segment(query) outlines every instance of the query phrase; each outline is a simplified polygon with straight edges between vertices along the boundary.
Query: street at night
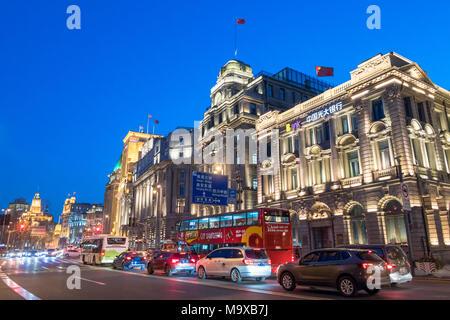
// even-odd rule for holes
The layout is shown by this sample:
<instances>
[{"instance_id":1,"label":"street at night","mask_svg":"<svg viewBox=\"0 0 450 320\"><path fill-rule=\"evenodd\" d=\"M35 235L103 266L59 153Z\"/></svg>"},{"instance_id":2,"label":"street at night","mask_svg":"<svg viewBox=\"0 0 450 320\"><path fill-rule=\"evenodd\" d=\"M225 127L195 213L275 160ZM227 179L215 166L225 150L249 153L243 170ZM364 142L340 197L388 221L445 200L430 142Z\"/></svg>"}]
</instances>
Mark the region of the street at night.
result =
<instances>
[{"instance_id":1,"label":"street at night","mask_svg":"<svg viewBox=\"0 0 450 320\"><path fill-rule=\"evenodd\" d=\"M216 279L201 280L194 277L178 276L168 277L164 275L148 275L146 271L130 271L114 270L109 267L95 267L82 265L79 261L69 259L47 258L29 259L22 259L0 260L1 271L0 292L0 299L15 300L29 299L56 300L87 299L102 300L106 299L117 300L141 299L152 300L217 300L275 300L279 299L300 300L349 300L330 290L305 287L299 287L291 293L286 293L274 279L269 279L263 284L250 281L239 284L232 283L228 280ZM450 281L436 279L430 280L416 279L412 282L393 288L383 289L378 295L371 297L362 291L359 296L350 299L358 299L413 300L417 299L435 300L448 299L450 292ZM67 267L75 264L81 267L81 289L68 290L66 282L69 276L66 272ZM9 285L5 275L20 287ZM23 294L23 288L27 293Z\"/></svg>"}]
</instances>

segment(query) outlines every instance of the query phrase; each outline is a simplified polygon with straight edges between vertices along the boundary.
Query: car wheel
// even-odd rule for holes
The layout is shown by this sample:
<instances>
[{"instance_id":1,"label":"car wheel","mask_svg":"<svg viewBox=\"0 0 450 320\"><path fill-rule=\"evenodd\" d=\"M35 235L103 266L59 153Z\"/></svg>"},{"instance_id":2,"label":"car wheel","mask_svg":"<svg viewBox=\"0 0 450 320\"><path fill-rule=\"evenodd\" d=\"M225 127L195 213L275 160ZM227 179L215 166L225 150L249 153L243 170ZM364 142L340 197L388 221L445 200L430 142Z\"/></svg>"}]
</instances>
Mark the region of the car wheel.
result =
<instances>
[{"instance_id":1,"label":"car wheel","mask_svg":"<svg viewBox=\"0 0 450 320\"><path fill-rule=\"evenodd\" d=\"M339 277L337 288L340 293L344 296L349 297L353 296L357 293L356 283L354 279L348 276L344 276L340 278Z\"/></svg>"},{"instance_id":2,"label":"car wheel","mask_svg":"<svg viewBox=\"0 0 450 320\"><path fill-rule=\"evenodd\" d=\"M366 288L365 291L370 295L374 295L376 294L381 290L377 289L370 289Z\"/></svg>"},{"instance_id":3,"label":"car wheel","mask_svg":"<svg viewBox=\"0 0 450 320\"><path fill-rule=\"evenodd\" d=\"M292 291L294 290L296 286L296 282L294 277L292 274L292 273L286 271L286 272L283 273L280 278L280 283L283 288L288 291Z\"/></svg>"},{"instance_id":4,"label":"car wheel","mask_svg":"<svg viewBox=\"0 0 450 320\"><path fill-rule=\"evenodd\" d=\"M114 262L113 263L112 265L113 269L117 269L117 268Z\"/></svg>"},{"instance_id":5,"label":"car wheel","mask_svg":"<svg viewBox=\"0 0 450 320\"><path fill-rule=\"evenodd\" d=\"M198 278L201 279L206 279L206 272L203 266L200 266L198 270Z\"/></svg>"},{"instance_id":6,"label":"car wheel","mask_svg":"<svg viewBox=\"0 0 450 320\"><path fill-rule=\"evenodd\" d=\"M172 277L172 271L170 265L166 265L165 270L165 274L170 277L171 275Z\"/></svg>"},{"instance_id":7,"label":"car wheel","mask_svg":"<svg viewBox=\"0 0 450 320\"><path fill-rule=\"evenodd\" d=\"M150 265L148 265L147 270L148 274L150 275L154 273L154 270L152 266Z\"/></svg>"},{"instance_id":8,"label":"car wheel","mask_svg":"<svg viewBox=\"0 0 450 320\"><path fill-rule=\"evenodd\" d=\"M238 283L242 281L242 279L240 273L238 269L234 268L234 270L233 268L230 274L230 277L233 282Z\"/></svg>"}]
</instances>

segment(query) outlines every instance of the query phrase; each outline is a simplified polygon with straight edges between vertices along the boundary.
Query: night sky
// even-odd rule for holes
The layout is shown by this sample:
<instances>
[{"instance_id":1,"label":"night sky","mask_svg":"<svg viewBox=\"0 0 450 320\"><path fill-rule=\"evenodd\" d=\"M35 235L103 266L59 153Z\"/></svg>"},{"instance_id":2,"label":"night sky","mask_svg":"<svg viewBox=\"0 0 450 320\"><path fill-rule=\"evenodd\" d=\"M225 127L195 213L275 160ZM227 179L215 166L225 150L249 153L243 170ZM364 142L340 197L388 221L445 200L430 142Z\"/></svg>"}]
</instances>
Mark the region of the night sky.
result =
<instances>
[{"instance_id":1,"label":"night sky","mask_svg":"<svg viewBox=\"0 0 450 320\"><path fill-rule=\"evenodd\" d=\"M337 85L350 79L349 73L361 62L379 53L394 51L418 63L438 85L450 90L450 49L448 17L450 6L446 1L238 1L223 1L75 0L56 0L22 1L0 1L0 151L0 208L6 208L9 202L20 196L30 200L39 187L41 197L49 201L51 213L56 217L61 213L66 194L76 191L78 202L103 202L105 182L121 153L123 139L129 130L138 130L140 125L145 127L148 113L160 122L155 133L166 134L178 126L193 126L194 120L201 120L203 113L210 103L209 96L221 66L234 57L234 18L246 18L246 24L238 26L238 58L252 66L254 73L264 70L274 73L287 66L312 75L315 65L335 67L335 77L323 79ZM81 7L81 30L68 30L66 26L66 9L71 3ZM369 30L366 26L366 9L372 3L381 7L381 30Z\"/></svg>"}]
</instances>

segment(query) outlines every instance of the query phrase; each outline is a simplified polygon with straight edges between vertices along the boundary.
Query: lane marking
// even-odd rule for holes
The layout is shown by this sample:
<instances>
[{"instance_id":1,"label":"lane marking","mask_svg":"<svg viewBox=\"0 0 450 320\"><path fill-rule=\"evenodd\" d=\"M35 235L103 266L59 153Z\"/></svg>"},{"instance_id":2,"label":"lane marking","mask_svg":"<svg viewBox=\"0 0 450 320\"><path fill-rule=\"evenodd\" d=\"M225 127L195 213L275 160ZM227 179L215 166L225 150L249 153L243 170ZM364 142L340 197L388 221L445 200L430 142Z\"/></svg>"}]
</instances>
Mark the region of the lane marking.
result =
<instances>
[{"instance_id":1,"label":"lane marking","mask_svg":"<svg viewBox=\"0 0 450 320\"><path fill-rule=\"evenodd\" d=\"M210 282L201 282L193 280L175 278L163 277L155 275L151 275L140 273L136 273L128 271L109 269L102 267L98 267L89 265L85 265L79 262L62 259L65 262L74 263L88 267L95 270L104 270L112 272L117 272L122 273L149 278L172 281L207 286L214 287L224 289L235 290L263 294L272 295L286 297L298 299L317 300L333 300L335 299L324 297L314 297L296 294L264 290L260 289L251 288L235 286Z\"/></svg>"},{"instance_id":2,"label":"lane marking","mask_svg":"<svg viewBox=\"0 0 450 320\"><path fill-rule=\"evenodd\" d=\"M99 285L106 285L106 283L96 281L80 277L76 277L79 279L90 282L95 283Z\"/></svg>"},{"instance_id":3,"label":"lane marking","mask_svg":"<svg viewBox=\"0 0 450 320\"><path fill-rule=\"evenodd\" d=\"M0 268L0 277L2 280L8 287L21 296L26 300L41 300L41 299L25 289L12 280L2 271L1 266Z\"/></svg>"}]
</instances>

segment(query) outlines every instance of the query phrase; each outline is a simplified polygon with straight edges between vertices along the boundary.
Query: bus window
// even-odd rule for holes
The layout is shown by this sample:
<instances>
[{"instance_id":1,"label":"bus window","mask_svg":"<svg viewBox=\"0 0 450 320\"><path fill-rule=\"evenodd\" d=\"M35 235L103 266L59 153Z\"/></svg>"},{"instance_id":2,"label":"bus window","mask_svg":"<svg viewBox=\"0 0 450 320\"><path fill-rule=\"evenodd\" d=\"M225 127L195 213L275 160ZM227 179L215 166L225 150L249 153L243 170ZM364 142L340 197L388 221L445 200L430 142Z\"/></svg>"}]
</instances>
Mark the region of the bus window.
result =
<instances>
[{"instance_id":1,"label":"bus window","mask_svg":"<svg viewBox=\"0 0 450 320\"><path fill-rule=\"evenodd\" d=\"M184 220L186 221L182 221L180 229L181 233L182 232L189 230L189 220Z\"/></svg>"},{"instance_id":2,"label":"bus window","mask_svg":"<svg viewBox=\"0 0 450 320\"><path fill-rule=\"evenodd\" d=\"M219 228L220 224L219 219L219 217L210 217L209 220L209 228Z\"/></svg>"},{"instance_id":3,"label":"bus window","mask_svg":"<svg viewBox=\"0 0 450 320\"><path fill-rule=\"evenodd\" d=\"M266 222L271 223L289 223L289 212L285 211L273 210L265 210L264 212L265 220Z\"/></svg>"},{"instance_id":4,"label":"bus window","mask_svg":"<svg viewBox=\"0 0 450 320\"><path fill-rule=\"evenodd\" d=\"M258 223L258 212L248 212L247 215L247 225L257 225Z\"/></svg>"},{"instance_id":5,"label":"bus window","mask_svg":"<svg viewBox=\"0 0 450 320\"><path fill-rule=\"evenodd\" d=\"M189 229L187 230L197 230L198 222L198 220L196 219L194 220L189 220Z\"/></svg>"},{"instance_id":6,"label":"bus window","mask_svg":"<svg viewBox=\"0 0 450 320\"><path fill-rule=\"evenodd\" d=\"M209 218L201 218L199 221L198 228L201 229L207 229L208 227Z\"/></svg>"},{"instance_id":7,"label":"bus window","mask_svg":"<svg viewBox=\"0 0 450 320\"><path fill-rule=\"evenodd\" d=\"M107 240L107 244L110 245L124 245L126 242L126 238L122 237L108 237Z\"/></svg>"},{"instance_id":8,"label":"bus window","mask_svg":"<svg viewBox=\"0 0 450 320\"><path fill-rule=\"evenodd\" d=\"M227 216L222 216L221 219L220 226L223 227L232 227L233 223L232 219L232 215L225 215Z\"/></svg>"},{"instance_id":9,"label":"bus window","mask_svg":"<svg viewBox=\"0 0 450 320\"><path fill-rule=\"evenodd\" d=\"M233 217L233 226L244 226L246 223L246 217L245 213L242 213L238 214L234 214Z\"/></svg>"}]
</instances>

